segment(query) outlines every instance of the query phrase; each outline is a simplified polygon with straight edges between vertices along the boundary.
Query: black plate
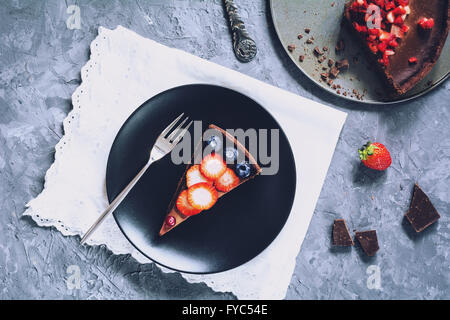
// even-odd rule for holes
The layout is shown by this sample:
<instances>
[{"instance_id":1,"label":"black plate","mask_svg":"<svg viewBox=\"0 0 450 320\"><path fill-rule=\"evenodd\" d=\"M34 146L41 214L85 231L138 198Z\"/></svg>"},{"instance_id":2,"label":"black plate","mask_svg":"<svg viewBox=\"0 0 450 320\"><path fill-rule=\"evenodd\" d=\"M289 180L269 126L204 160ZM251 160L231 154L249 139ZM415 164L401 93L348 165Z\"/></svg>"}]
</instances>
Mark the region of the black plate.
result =
<instances>
[{"instance_id":1,"label":"black plate","mask_svg":"<svg viewBox=\"0 0 450 320\"><path fill-rule=\"evenodd\" d=\"M149 155L149 151L160 132L183 111L193 120L201 120L204 130L211 122L225 129L243 128L270 129L280 129L280 169L276 175L268 176L259 176L234 190L219 200L213 208L206 212L193 217L162 237L157 234L165 218L168 206L179 180L185 169L185 165L175 165L168 156L153 164L124 201L115 212L114 216L120 228L131 243L148 258L168 268L189 273L212 273L224 271L238 266L252 259L264 250L276 237L283 227L290 213L295 194L296 182L296 172L293 154L285 134L271 115L261 106L249 98L237 92L222 87L207 85L188 85L171 89L155 96L138 108L123 125L114 142L109 155L106 177L107 194L110 201L115 198L118 194L145 164Z\"/></svg>"}]
</instances>

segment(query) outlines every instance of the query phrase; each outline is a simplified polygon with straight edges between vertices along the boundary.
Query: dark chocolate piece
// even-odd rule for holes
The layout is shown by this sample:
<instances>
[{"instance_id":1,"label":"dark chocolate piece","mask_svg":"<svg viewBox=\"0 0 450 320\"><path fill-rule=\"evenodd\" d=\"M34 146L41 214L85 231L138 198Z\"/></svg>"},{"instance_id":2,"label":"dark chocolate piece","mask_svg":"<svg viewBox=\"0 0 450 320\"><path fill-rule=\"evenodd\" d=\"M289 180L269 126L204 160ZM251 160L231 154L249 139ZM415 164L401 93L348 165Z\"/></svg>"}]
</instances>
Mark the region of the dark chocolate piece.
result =
<instances>
[{"instance_id":1,"label":"dark chocolate piece","mask_svg":"<svg viewBox=\"0 0 450 320\"><path fill-rule=\"evenodd\" d=\"M304 31L309 34L310 33L310 29L309 28L305 28L305 30Z\"/></svg>"},{"instance_id":2,"label":"dark chocolate piece","mask_svg":"<svg viewBox=\"0 0 450 320\"><path fill-rule=\"evenodd\" d=\"M377 237L376 230L368 230L370 231L356 232L356 238L359 242L364 252L369 256L373 256L379 249L379 247Z\"/></svg>"},{"instance_id":3,"label":"dark chocolate piece","mask_svg":"<svg viewBox=\"0 0 450 320\"><path fill-rule=\"evenodd\" d=\"M299 57L299 61L302 62L304 61L305 57L304 55L300 55Z\"/></svg>"},{"instance_id":4,"label":"dark chocolate piece","mask_svg":"<svg viewBox=\"0 0 450 320\"><path fill-rule=\"evenodd\" d=\"M354 244L353 240L350 235L349 231L347 227L344 219L337 219L334 221L333 230L333 245L340 246L353 246Z\"/></svg>"},{"instance_id":5,"label":"dark chocolate piece","mask_svg":"<svg viewBox=\"0 0 450 320\"><path fill-rule=\"evenodd\" d=\"M431 202L429 198L417 184L415 184L414 189L413 196L411 202L410 207L407 213L406 212L406 217L416 232L420 232L435 222L441 217Z\"/></svg>"}]
</instances>

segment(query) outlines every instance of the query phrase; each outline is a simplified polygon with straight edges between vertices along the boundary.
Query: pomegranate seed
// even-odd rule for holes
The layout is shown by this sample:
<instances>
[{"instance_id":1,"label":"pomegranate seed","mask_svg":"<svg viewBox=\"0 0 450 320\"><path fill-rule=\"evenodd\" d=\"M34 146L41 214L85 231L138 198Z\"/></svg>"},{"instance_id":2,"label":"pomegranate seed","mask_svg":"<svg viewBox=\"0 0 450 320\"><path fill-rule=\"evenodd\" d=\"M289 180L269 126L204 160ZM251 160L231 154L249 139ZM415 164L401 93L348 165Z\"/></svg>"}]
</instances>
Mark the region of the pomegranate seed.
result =
<instances>
[{"instance_id":1,"label":"pomegranate seed","mask_svg":"<svg viewBox=\"0 0 450 320\"><path fill-rule=\"evenodd\" d=\"M173 226L176 224L176 218L172 216L168 216L166 220L166 223L167 225L172 227Z\"/></svg>"}]
</instances>

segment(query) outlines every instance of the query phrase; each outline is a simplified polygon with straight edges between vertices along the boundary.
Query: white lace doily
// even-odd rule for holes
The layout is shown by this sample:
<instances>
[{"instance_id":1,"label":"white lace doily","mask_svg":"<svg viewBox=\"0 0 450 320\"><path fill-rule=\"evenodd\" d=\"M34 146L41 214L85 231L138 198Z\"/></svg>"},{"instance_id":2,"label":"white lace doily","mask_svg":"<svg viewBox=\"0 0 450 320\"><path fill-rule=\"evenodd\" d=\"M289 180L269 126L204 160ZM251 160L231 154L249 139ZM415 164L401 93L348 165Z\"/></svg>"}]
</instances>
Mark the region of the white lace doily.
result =
<instances>
[{"instance_id":1,"label":"white lace doily","mask_svg":"<svg viewBox=\"0 0 450 320\"><path fill-rule=\"evenodd\" d=\"M337 140L346 117L344 113L269 85L234 71L204 60L182 51L164 46L120 26L114 30L100 28L98 37L91 43L91 58L82 70L82 83L72 96L73 109L64 121L65 134L56 147L55 161L46 174L44 189L40 195L28 203L25 215L29 215L41 226L55 226L63 235L82 235L108 205L105 189L105 176L108 154L116 134L129 115L144 102L157 93L176 86L194 83L207 83L225 86L248 95L265 107L277 119L289 139L293 150L300 182L298 186L292 212L285 227L273 243L256 258L233 270L211 275L181 274L188 282L204 282L216 291L231 292L241 299L283 299L295 266L295 261L315 207ZM141 263L150 263L148 259L139 253L124 237L111 215L91 237L87 244L94 245L104 244L115 254L130 254ZM162 268L166 273L171 270ZM307 155L302 150L309 150Z\"/></svg>"}]
</instances>

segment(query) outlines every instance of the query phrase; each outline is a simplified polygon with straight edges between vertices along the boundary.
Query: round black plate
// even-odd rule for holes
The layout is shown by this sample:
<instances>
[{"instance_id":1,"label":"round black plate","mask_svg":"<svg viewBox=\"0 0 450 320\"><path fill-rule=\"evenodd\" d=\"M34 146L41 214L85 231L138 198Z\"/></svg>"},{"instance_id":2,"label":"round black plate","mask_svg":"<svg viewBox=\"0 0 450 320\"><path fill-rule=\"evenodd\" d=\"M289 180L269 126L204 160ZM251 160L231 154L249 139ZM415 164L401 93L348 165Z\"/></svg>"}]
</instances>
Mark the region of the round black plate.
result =
<instances>
[{"instance_id":1,"label":"round black plate","mask_svg":"<svg viewBox=\"0 0 450 320\"><path fill-rule=\"evenodd\" d=\"M185 169L185 164L175 165L168 156L153 164L115 212L114 216L120 228L131 243L148 258L168 268L187 273L212 273L224 271L238 266L252 259L264 250L276 237L283 227L290 213L295 194L296 182L296 172L293 154L285 134L271 115L256 102L237 92L222 87L207 85L189 85L174 88L156 95L141 106L130 116L119 132L114 142L109 155L106 177L106 182L108 198L111 202L144 165L148 159L149 151L160 132L174 119L183 112L194 120L201 120L204 131L211 122L225 129L280 129L280 162L278 174L272 176L262 175L240 186L220 199L212 209L191 218L162 237L157 234L165 218L168 206L179 180Z\"/></svg>"}]
</instances>

